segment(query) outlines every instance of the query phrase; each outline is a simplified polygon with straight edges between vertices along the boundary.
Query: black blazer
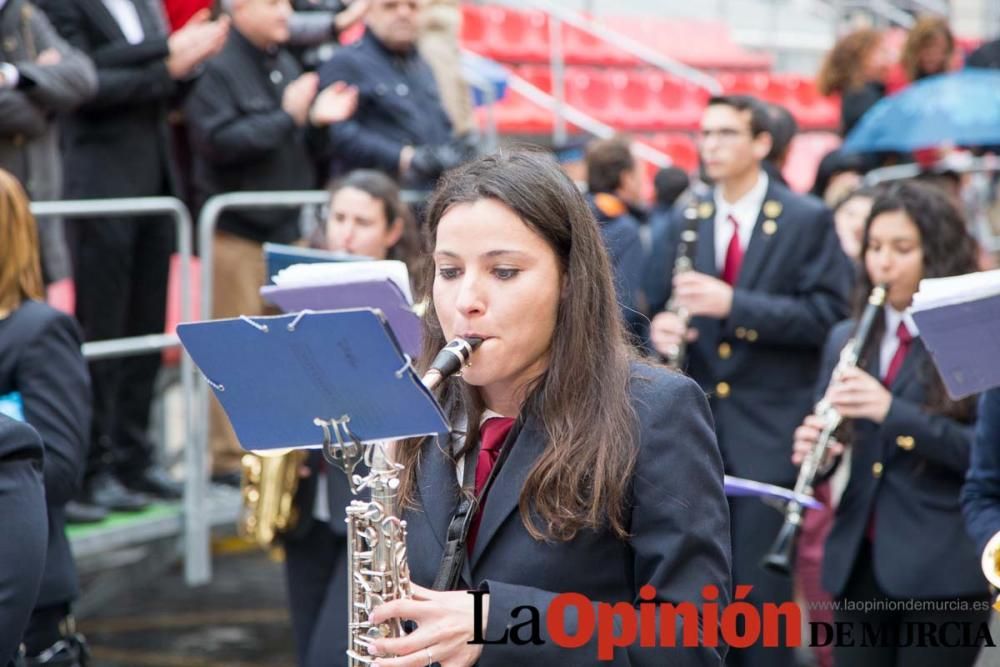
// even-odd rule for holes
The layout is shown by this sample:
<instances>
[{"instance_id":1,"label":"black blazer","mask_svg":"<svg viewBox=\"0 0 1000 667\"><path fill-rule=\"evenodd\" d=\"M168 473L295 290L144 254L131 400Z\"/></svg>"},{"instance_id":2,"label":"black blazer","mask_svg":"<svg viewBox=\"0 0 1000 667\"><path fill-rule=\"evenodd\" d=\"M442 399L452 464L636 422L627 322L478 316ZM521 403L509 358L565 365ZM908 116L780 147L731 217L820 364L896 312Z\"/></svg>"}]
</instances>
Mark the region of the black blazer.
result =
<instances>
[{"instance_id":1,"label":"black blazer","mask_svg":"<svg viewBox=\"0 0 1000 667\"><path fill-rule=\"evenodd\" d=\"M891 388L893 400L885 421L879 426L867 420L854 420L850 478L835 515L834 523L826 543L822 576L824 587L835 596L842 595L863 544L870 515L875 512L873 566L879 586L893 598L920 598L985 597L988 592L975 547L965 530L960 507L960 492L969 462L973 427L944 416L930 414L923 409L928 383L928 354L919 337L914 342ZM814 398L821 397L841 351L856 324L847 320L833 329L824 352L823 371ZM865 369L877 378L879 362L877 352Z\"/></svg>"},{"instance_id":2,"label":"black blazer","mask_svg":"<svg viewBox=\"0 0 1000 667\"><path fill-rule=\"evenodd\" d=\"M7 665L17 650L31 612L34 607L41 580L46 546L46 518L44 488L42 479L43 451L40 439L31 427L0 414L0 535L5 536L0 541L0 665Z\"/></svg>"},{"instance_id":3,"label":"black blazer","mask_svg":"<svg viewBox=\"0 0 1000 667\"><path fill-rule=\"evenodd\" d=\"M64 194L65 198L128 197L170 194L176 191L166 116L169 102L180 92L180 87L169 75L165 62L169 52L161 21L149 10L153 3L135 2L145 36L144 41L133 45L128 42L115 19L100 0L43 0L42 7L59 33L71 44L88 55L97 67L98 87L96 96L65 119L63 130L64 171L65 175Z\"/></svg>"},{"instance_id":4,"label":"black blazer","mask_svg":"<svg viewBox=\"0 0 1000 667\"><path fill-rule=\"evenodd\" d=\"M325 132L298 127L281 106L284 89L301 74L301 69L290 52L282 48L271 54L261 51L233 28L221 53L209 61L185 102L185 111L194 153L193 180L199 207L211 196L227 192L263 190L308 190L318 186L306 137L321 145ZM298 208L256 211L226 211L219 217L219 229L259 242L289 243L300 237Z\"/></svg>"},{"instance_id":5,"label":"black blazer","mask_svg":"<svg viewBox=\"0 0 1000 667\"><path fill-rule=\"evenodd\" d=\"M790 460L792 433L812 407L811 394L816 381L822 346L831 327L848 315L848 299L853 273L837 239L829 210L816 198L797 195L771 180L765 201L746 249L729 316L725 321L696 316L690 324L699 331L698 340L688 346L688 372L710 394L719 443L728 474L791 487L798 475ZM655 227L644 286L653 313L663 311L672 291L671 279L681 224L680 210L666 224ZM711 200L695 204L700 216L695 263L696 271L718 277L722 268L715 266L714 225L715 210Z\"/></svg>"},{"instance_id":6,"label":"black blazer","mask_svg":"<svg viewBox=\"0 0 1000 667\"><path fill-rule=\"evenodd\" d=\"M0 396L15 391L21 393L25 419L39 434L45 449L45 501L48 511L48 548L38 606L69 602L78 596L76 568L65 531L64 505L79 491L88 442L91 411L89 376L81 350L82 337L75 320L41 302L27 301L5 319L0 321Z\"/></svg>"},{"instance_id":7,"label":"black blazer","mask_svg":"<svg viewBox=\"0 0 1000 667\"><path fill-rule=\"evenodd\" d=\"M638 589L648 583L657 588L657 601L700 601L702 587L713 583L720 591L720 609L730 599L731 577L728 509L724 493L722 464L712 431L711 417L703 393L687 378L664 370L635 366L631 392L639 424L638 461L632 478L628 525L631 537L623 542L606 531L582 531L569 542L538 542L524 528L518 509L518 500L526 476L546 445L540 422L528 417L489 493L475 546L463 572L463 586L490 590L487 638L495 638L525 617L511 618L515 607L532 604L542 612L558 593L578 591L594 601L638 603ZM408 528L408 553L413 581L431 587L441 561L447 528L460 496L455 467L435 439L428 439L423 446L418 471L417 508L404 512ZM577 650L562 650L551 641L542 618L543 645L485 645L479 664L484 667L519 665L596 665L595 641ZM722 665L726 649L645 649L616 650L612 665Z\"/></svg>"}]
</instances>

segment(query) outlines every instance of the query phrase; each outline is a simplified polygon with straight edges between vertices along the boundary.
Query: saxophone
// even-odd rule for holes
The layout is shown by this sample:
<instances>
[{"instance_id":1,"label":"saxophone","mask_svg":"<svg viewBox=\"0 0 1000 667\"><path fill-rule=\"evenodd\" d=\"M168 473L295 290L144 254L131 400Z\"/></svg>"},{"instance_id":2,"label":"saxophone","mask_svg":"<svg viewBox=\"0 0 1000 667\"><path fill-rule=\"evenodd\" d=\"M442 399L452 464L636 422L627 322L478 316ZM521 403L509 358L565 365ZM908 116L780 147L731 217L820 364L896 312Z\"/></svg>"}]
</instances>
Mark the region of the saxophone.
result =
<instances>
[{"instance_id":1,"label":"saxophone","mask_svg":"<svg viewBox=\"0 0 1000 667\"><path fill-rule=\"evenodd\" d=\"M244 454L241 460L242 478L241 485L242 509L237 525L239 535L265 549L274 548L280 535L294 528L299 518L294 499L299 483L299 469L305 462L307 455L305 450L266 450Z\"/></svg>"},{"instance_id":2,"label":"saxophone","mask_svg":"<svg viewBox=\"0 0 1000 667\"><path fill-rule=\"evenodd\" d=\"M684 220L679 239L673 271L673 276L693 269L698 236L697 231L699 221L696 210L692 205L684 209ZM686 341L682 338L680 342L667 351L665 358L666 363L672 368L681 369L684 365L686 354ZM672 296L667 305L667 310L678 315L687 326L689 315L685 309L677 306L675 297Z\"/></svg>"},{"instance_id":3,"label":"saxophone","mask_svg":"<svg viewBox=\"0 0 1000 667\"><path fill-rule=\"evenodd\" d=\"M317 420L326 433L324 451L348 476L352 492L356 494L365 489L370 490L370 501L355 500L346 508L348 563L348 666L353 667L370 664L376 660L367 650L377 638L402 636L404 632L400 619L392 619L376 626L370 620L371 612L379 605L392 600L411 597L412 591L406 553L406 522L400 518L397 496L401 466L391 460L388 452L391 442L377 442L363 447L357 440L346 443L340 434L341 429L349 435L343 420L338 424ZM428 389L433 389L443 380L459 371L482 341L472 337L454 339L441 350L421 380ZM367 464L368 474L364 476L354 474L354 468L362 461ZM339 447L331 449L330 426L334 426L334 436Z\"/></svg>"},{"instance_id":4,"label":"saxophone","mask_svg":"<svg viewBox=\"0 0 1000 667\"><path fill-rule=\"evenodd\" d=\"M824 399L815 406L814 414L824 420L824 426L815 445L802 462L794 489L796 496L812 496L815 479L820 472L831 443L844 418ZM771 548L762 561L763 567L776 573L787 575L791 573L796 539L802 524L805 506L793 498L786 506L784 522ZM873 288L855 333L842 350L836 367L833 373L834 378L848 368L856 367L867 340L870 335L877 316L882 309L887 295L887 284L881 284Z\"/></svg>"}]
</instances>

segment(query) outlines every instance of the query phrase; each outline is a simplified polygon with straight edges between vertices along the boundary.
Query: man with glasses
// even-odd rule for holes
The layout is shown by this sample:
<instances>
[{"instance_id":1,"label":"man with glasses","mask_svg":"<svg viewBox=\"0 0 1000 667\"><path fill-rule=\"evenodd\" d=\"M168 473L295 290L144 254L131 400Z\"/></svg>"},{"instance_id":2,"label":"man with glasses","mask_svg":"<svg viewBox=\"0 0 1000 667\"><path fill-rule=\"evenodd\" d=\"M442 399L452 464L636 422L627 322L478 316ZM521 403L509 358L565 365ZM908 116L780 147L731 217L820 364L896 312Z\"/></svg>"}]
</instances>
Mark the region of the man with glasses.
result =
<instances>
[{"instance_id":1,"label":"man with glasses","mask_svg":"<svg viewBox=\"0 0 1000 667\"><path fill-rule=\"evenodd\" d=\"M812 409L811 399L824 342L830 327L847 316L850 273L836 237L830 211L817 200L795 194L766 175L761 165L773 146L766 109L757 99L741 96L711 98L701 120L700 153L706 176L714 183L712 196L694 203L700 221L694 270L671 276L683 218L678 215L654 233L644 286L653 316L650 335L652 347L663 355L683 337L687 340L687 371L710 395L718 440L728 474L791 488L798 475L790 460L794 429ZM730 501L734 584L754 586L748 600L756 605L792 600L792 580L766 571L759 565L781 527L782 514L752 497ZM790 667L795 664L792 649L755 647L731 651L729 664L739 667ZM690 317L688 326L675 312L661 312L672 295Z\"/></svg>"}]
</instances>

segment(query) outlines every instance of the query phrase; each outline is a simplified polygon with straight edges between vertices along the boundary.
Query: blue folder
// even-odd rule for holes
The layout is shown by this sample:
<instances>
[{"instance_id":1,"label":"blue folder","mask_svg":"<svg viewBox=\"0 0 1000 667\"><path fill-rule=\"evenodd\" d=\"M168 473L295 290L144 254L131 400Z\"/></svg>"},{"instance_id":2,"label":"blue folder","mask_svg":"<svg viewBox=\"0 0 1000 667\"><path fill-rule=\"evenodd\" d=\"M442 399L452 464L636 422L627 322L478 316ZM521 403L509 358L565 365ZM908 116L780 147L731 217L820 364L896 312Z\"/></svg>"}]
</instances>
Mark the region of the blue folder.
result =
<instances>
[{"instance_id":1,"label":"blue folder","mask_svg":"<svg viewBox=\"0 0 1000 667\"><path fill-rule=\"evenodd\" d=\"M439 405L419 380L379 310L365 309L313 312L267 317L242 318L179 324L177 330L182 343L205 376L230 419L242 447L249 450L316 447L323 443L323 429L314 421L349 417L348 429L363 442L447 433L450 427Z\"/></svg>"},{"instance_id":2,"label":"blue folder","mask_svg":"<svg viewBox=\"0 0 1000 667\"><path fill-rule=\"evenodd\" d=\"M272 277L282 270L296 264L350 261L370 261L371 258L339 252L289 245L269 243L263 243L263 250L266 266L267 284L273 284Z\"/></svg>"}]
</instances>

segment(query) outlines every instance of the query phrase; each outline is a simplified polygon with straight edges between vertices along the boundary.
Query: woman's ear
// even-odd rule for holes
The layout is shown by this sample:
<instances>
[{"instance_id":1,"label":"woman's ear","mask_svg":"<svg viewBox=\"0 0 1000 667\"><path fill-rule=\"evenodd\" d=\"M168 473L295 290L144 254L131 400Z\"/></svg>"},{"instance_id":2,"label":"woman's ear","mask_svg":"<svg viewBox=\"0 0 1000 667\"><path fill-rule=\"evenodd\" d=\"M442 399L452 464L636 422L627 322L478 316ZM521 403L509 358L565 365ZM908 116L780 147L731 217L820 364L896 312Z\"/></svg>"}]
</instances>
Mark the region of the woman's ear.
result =
<instances>
[{"instance_id":1,"label":"woman's ear","mask_svg":"<svg viewBox=\"0 0 1000 667\"><path fill-rule=\"evenodd\" d=\"M391 248L397 244L403 235L405 220L401 217L396 217L389 225L386 232L386 247Z\"/></svg>"}]
</instances>

